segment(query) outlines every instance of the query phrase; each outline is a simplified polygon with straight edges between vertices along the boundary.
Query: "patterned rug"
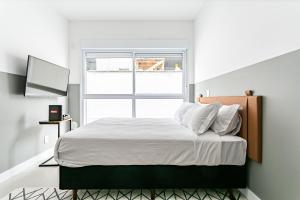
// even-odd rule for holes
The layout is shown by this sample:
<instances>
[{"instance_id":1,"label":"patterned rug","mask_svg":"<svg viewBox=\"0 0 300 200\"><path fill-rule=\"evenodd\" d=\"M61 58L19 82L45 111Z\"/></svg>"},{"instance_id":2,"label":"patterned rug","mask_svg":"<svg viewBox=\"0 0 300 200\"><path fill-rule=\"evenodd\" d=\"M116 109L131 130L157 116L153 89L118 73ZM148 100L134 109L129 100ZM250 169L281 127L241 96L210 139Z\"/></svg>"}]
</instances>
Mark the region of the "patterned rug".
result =
<instances>
[{"instance_id":1,"label":"patterned rug","mask_svg":"<svg viewBox=\"0 0 300 200\"><path fill-rule=\"evenodd\" d=\"M225 190L197 189L168 189L164 190L160 189L155 189L155 199L158 200L229 200L229 197ZM128 190L124 189L118 190L110 190L105 189L101 190L78 190L78 200L151 200L150 190L143 189L137 190ZM0 200L72 200L72 192L68 190L61 190L54 188L19 188L10 193L5 197ZM240 192L234 190L234 195L237 200L246 200L246 198L242 196Z\"/></svg>"}]
</instances>

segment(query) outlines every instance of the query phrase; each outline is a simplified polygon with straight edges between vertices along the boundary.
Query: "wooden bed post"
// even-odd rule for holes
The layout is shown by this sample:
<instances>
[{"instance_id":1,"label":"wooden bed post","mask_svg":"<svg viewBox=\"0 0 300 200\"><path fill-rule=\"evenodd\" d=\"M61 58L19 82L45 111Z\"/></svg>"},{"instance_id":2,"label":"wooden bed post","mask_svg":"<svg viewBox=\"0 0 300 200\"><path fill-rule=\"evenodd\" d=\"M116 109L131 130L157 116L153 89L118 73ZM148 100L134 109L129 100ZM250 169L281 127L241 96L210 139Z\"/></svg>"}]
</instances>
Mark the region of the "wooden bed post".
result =
<instances>
[{"instance_id":1,"label":"wooden bed post","mask_svg":"<svg viewBox=\"0 0 300 200\"><path fill-rule=\"evenodd\" d=\"M151 195L151 200L155 200L155 189L151 189L150 191Z\"/></svg>"},{"instance_id":2,"label":"wooden bed post","mask_svg":"<svg viewBox=\"0 0 300 200\"><path fill-rule=\"evenodd\" d=\"M74 200L77 200L78 195L77 194L77 189L73 189L75 190L72 190L72 197L73 195L72 199Z\"/></svg>"}]
</instances>

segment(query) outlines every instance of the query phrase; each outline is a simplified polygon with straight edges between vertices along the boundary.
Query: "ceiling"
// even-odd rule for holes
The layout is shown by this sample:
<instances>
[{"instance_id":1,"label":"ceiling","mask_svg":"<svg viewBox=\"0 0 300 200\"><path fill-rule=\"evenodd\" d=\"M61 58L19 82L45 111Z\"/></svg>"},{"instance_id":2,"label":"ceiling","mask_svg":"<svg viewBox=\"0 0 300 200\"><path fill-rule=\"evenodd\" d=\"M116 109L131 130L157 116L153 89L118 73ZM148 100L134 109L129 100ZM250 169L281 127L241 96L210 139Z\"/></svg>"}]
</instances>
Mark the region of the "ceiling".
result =
<instances>
[{"instance_id":1,"label":"ceiling","mask_svg":"<svg viewBox=\"0 0 300 200\"><path fill-rule=\"evenodd\" d=\"M53 8L54 9L69 20L191 20L195 18L201 7L203 0L22 0L21 3L28 3L37 4ZM13 2L18 4L21 2L17 0L7 0L4 2Z\"/></svg>"}]
</instances>

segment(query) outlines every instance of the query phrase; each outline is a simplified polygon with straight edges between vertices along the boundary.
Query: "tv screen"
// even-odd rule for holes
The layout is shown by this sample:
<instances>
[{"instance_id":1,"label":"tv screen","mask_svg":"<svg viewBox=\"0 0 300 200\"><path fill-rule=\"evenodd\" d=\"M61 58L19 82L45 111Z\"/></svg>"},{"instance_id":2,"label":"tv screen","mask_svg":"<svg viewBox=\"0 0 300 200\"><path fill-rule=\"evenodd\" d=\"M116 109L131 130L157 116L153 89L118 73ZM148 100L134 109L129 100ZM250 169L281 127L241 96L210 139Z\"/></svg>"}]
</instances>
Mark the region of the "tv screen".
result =
<instances>
[{"instance_id":1,"label":"tv screen","mask_svg":"<svg viewBox=\"0 0 300 200\"><path fill-rule=\"evenodd\" d=\"M68 69L32 56L28 55L27 68L26 85L25 90L25 96L38 96L36 97L43 96L47 97L56 96L66 96L68 87L69 77L70 70Z\"/></svg>"}]
</instances>

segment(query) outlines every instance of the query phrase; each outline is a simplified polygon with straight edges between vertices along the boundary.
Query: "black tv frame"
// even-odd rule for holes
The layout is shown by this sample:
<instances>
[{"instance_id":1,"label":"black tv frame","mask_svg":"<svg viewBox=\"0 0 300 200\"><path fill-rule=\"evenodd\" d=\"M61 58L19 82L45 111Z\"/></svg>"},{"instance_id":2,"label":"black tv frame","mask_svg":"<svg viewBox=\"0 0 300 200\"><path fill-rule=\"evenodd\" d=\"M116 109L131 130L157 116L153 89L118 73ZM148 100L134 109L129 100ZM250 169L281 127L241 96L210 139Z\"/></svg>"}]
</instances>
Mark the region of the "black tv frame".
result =
<instances>
[{"instance_id":1,"label":"black tv frame","mask_svg":"<svg viewBox=\"0 0 300 200\"><path fill-rule=\"evenodd\" d=\"M62 96L67 96L68 92L69 79L70 75L70 69L60 66L54 63L52 63L43 59L41 59L31 55L28 55L27 60L26 74L25 79L25 83L24 96L26 97L28 96L33 97L30 95L26 95L26 89L28 85L32 88L43 90L57 95L57 97ZM63 91L48 87L35 84L27 82L28 73L29 63L30 57L32 57L48 63L64 69L67 69L68 71L68 81L66 91ZM33 96L36 97L40 97L38 96ZM40 96L43 97L45 96ZM53 97L55 97L54 95Z\"/></svg>"}]
</instances>

